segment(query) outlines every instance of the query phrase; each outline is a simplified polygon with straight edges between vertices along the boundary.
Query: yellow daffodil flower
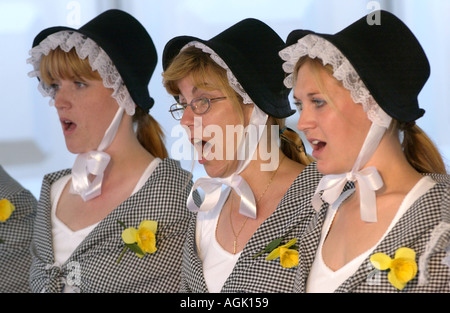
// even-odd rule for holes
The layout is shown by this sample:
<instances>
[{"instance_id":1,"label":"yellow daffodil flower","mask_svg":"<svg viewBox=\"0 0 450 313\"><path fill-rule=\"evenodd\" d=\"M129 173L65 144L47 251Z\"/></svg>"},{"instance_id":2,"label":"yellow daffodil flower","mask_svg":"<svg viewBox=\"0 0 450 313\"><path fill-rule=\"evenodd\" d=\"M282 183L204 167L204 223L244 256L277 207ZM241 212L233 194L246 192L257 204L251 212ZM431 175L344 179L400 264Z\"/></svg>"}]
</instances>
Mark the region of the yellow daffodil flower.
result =
<instances>
[{"instance_id":1,"label":"yellow daffodil flower","mask_svg":"<svg viewBox=\"0 0 450 313\"><path fill-rule=\"evenodd\" d=\"M15 207L10 201L6 199L2 199L1 201L0 199L0 220L1 222L5 222L11 215L15 209Z\"/></svg>"},{"instance_id":2,"label":"yellow daffodil flower","mask_svg":"<svg viewBox=\"0 0 450 313\"><path fill-rule=\"evenodd\" d=\"M414 250L408 248L402 247L396 251L394 259L392 259L384 253L377 253L371 256L370 259L371 262L374 267L379 270L389 270L388 277L389 282L395 287L401 291L406 285L406 283L413 279L417 273L417 264L415 260L415 256L416 254Z\"/></svg>"},{"instance_id":3,"label":"yellow daffodil flower","mask_svg":"<svg viewBox=\"0 0 450 313\"><path fill-rule=\"evenodd\" d=\"M145 220L141 222L138 229L132 227L125 229L122 233L122 237L123 241L127 244L136 244L141 249L143 253L136 253L139 257L143 257L147 253L152 253L156 252L156 240L155 236L157 227L157 222Z\"/></svg>"},{"instance_id":4,"label":"yellow daffodil flower","mask_svg":"<svg viewBox=\"0 0 450 313\"><path fill-rule=\"evenodd\" d=\"M125 244L125 248L123 250L117 262L118 264L128 248L129 249L136 253L137 256L141 258L147 253L153 253L157 251L156 244L156 240L157 222L153 221L145 220L140 223L138 230L133 227L128 228L120 221L117 222L122 225L126 229L122 232L121 237Z\"/></svg>"},{"instance_id":5,"label":"yellow daffodil flower","mask_svg":"<svg viewBox=\"0 0 450 313\"><path fill-rule=\"evenodd\" d=\"M286 268L290 268L298 266L299 260L299 254L298 250L288 249L296 243L297 239L292 239L286 244L274 249L266 258L266 260L273 260L279 257L280 257L280 262L282 267Z\"/></svg>"}]
</instances>

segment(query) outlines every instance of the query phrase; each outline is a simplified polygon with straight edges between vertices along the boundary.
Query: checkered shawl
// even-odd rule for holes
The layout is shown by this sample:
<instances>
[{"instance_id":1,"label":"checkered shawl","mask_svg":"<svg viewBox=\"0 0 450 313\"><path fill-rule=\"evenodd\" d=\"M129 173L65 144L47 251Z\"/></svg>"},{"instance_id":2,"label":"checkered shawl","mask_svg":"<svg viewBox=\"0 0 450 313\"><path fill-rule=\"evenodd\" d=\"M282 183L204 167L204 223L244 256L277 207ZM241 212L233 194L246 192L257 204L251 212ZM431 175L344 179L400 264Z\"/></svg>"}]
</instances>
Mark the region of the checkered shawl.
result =
<instances>
[{"instance_id":1,"label":"checkered shawl","mask_svg":"<svg viewBox=\"0 0 450 313\"><path fill-rule=\"evenodd\" d=\"M186 208L186 202L192 183L188 172L181 169L176 161L166 158L156 168L142 188L116 208L104 219L100 222L76 249L65 263L61 265L55 264L52 245L50 189L52 184L61 177L70 173L70 169L49 174L44 177L37 213L32 246L33 259L30 282L33 292L61 292L66 283L74 287L81 292L175 292L179 290L182 247L189 221L193 216ZM121 237L123 228L116 220L122 221L127 227L138 227L142 220L153 220L158 222L156 241L157 251L140 258L129 249L118 264L117 261L124 247Z\"/></svg>"},{"instance_id":2,"label":"checkered shawl","mask_svg":"<svg viewBox=\"0 0 450 313\"><path fill-rule=\"evenodd\" d=\"M422 196L410 207L387 235L375 249L373 253L382 252L393 258L397 249L401 247L407 247L413 249L416 253L416 263L424 253L434 230L442 221L444 214L448 214L449 208L447 199L450 192L450 178L446 175L430 175L438 182L435 186ZM450 268L442 262L446 254L444 245L434 250L427 258L426 270L419 267L419 272L415 278L406 284L405 288L399 291L388 282L386 270L379 272L374 276L368 276L374 269L368 257L351 277L346 280L335 292L342 293L380 293L409 292L413 293L426 292L450 292ZM304 234L300 239L300 245L299 249L300 261L294 288L294 292L305 292L309 272L313 262L320 239L322 228L328 205L324 204L318 214L312 218L310 224ZM419 278L421 269L427 271L428 281L424 284L419 284Z\"/></svg>"},{"instance_id":3,"label":"checkered shawl","mask_svg":"<svg viewBox=\"0 0 450 313\"><path fill-rule=\"evenodd\" d=\"M37 201L33 195L5 172L0 165L0 199L7 199L15 206L15 210L6 222L0 222L0 237L4 242L0 247L0 293L19 293L30 292L29 283L29 271L31 263L30 245L33 229L33 223L36 212Z\"/></svg>"},{"instance_id":4,"label":"checkered shawl","mask_svg":"<svg viewBox=\"0 0 450 313\"><path fill-rule=\"evenodd\" d=\"M309 219L315 212L310 203L316 187L322 175L317 171L316 164L312 163L303 170L293 183L278 205L273 214L266 220L260 226L250 239L243 250L232 272L221 290L228 293L235 292L263 293L286 292L292 292L296 272L295 268L288 269L281 266L279 259L269 261L265 260L267 252L256 258L252 257L262 250L274 239L285 236L285 243L304 231L306 224L301 221ZM193 219L189 227L183 253L181 292L208 292L203 274L202 263L196 251L195 236L195 219Z\"/></svg>"}]
</instances>

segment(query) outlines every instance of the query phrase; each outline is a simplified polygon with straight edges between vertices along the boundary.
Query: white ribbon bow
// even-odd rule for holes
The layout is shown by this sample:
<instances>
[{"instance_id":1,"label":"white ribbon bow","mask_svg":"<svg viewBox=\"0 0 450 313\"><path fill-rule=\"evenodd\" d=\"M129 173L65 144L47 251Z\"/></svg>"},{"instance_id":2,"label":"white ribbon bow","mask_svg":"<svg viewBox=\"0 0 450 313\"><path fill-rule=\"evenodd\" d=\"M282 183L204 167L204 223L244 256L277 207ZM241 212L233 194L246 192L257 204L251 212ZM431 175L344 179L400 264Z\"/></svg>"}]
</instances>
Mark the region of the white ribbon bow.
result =
<instances>
[{"instance_id":1,"label":"white ribbon bow","mask_svg":"<svg viewBox=\"0 0 450 313\"><path fill-rule=\"evenodd\" d=\"M114 138L120 123L124 110L121 106L119 108L113 120L107 130L97 150L79 154L76 159L72 168L72 183L70 189L70 193L75 194L79 194L85 202L100 195L103 177L103 173L110 161L110 157L107 153L103 152L111 143ZM92 181L89 179L89 175L94 175L95 177Z\"/></svg>"},{"instance_id":2,"label":"white ribbon bow","mask_svg":"<svg viewBox=\"0 0 450 313\"><path fill-rule=\"evenodd\" d=\"M188 199L187 205L190 211L208 211L216 205L220 197L222 190L222 185L228 186L235 190L237 194L241 197L239 213L245 216L255 219L256 217L256 207L254 195L249 185L240 175L234 174L224 179L218 178L203 177L198 179L194 184L193 189L194 190L200 187L205 191L205 198L199 209L191 196Z\"/></svg>"},{"instance_id":3,"label":"white ribbon bow","mask_svg":"<svg viewBox=\"0 0 450 313\"><path fill-rule=\"evenodd\" d=\"M361 220L369 222L377 222L377 215L375 191L383 186L383 181L375 167L369 167L355 173L350 172L345 174L337 175L327 175L322 178L317 188L312 200L313 207L317 210L319 210L322 204L319 192L323 189L322 199L328 203L334 203L341 193L347 181L354 181L358 182L360 190L360 206Z\"/></svg>"},{"instance_id":4,"label":"white ribbon bow","mask_svg":"<svg viewBox=\"0 0 450 313\"><path fill-rule=\"evenodd\" d=\"M254 126L253 130L257 132L256 137L249 134L242 140L239 141L237 156L245 156L244 160L239 162L237 171L228 177L224 178L212 177L207 176L197 179L189 195L187 202L187 206L190 211L195 212L201 211L204 212L211 210L218 202L221 194L223 185L229 186L241 197L239 211L243 215L255 219L257 215L255 198L251 189L247 182L239 175L248 165L252 159L264 131L260 131L259 125L266 125L268 115L254 105L248 128ZM193 194L197 188L201 188L205 193L205 199L199 207L194 203ZM247 148L250 153L245 153Z\"/></svg>"},{"instance_id":5,"label":"white ribbon bow","mask_svg":"<svg viewBox=\"0 0 450 313\"><path fill-rule=\"evenodd\" d=\"M75 193L80 195L84 201L94 198L101 194L101 189L103 177L103 173L110 160L110 156L106 153L98 151L89 151L91 152L80 154L78 155L72 169L72 178L71 193ZM89 175L94 175L95 177L91 182L89 179Z\"/></svg>"},{"instance_id":6,"label":"white ribbon bow","mask_svg":"<svg viewBox=\"0 0 450 313\"><path fill-rule=\"evenodd\" d=\"M317 187L314 195L312 199L312 204L315 210L319 211L322 204L322 200L331 204L339 197L346 183L349 181L357 182L360 190L360 211L362 220L368 222L377 222L377 217L376 198L375 191L381 188L384 184L382 179L375 167L369 167L359 170L368 161L375 151L385 132L386 127L372 123L371 127L351 172L334 175L327 175L322 178ZM321 198L320 191L324 191Z\"/></svg>"}]
</instances>

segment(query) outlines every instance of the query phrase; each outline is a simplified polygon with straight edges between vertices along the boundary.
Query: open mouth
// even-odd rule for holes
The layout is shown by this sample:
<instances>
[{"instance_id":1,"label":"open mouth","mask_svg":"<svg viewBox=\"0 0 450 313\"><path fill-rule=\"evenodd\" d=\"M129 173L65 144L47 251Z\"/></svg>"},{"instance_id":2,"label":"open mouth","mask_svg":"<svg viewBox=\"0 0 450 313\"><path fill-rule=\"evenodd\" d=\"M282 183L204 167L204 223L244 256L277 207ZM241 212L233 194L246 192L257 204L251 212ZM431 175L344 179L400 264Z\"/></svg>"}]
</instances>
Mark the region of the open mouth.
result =
<instances>
[{"instance_id":1,"label":"open mouth","mask_svg":"<svg viewBox=\"0 0 450 313\"><path fill-rule=\"evenodd\" d=\"M324 148L326 146L326 142L325 142L318 140L312 140L310 141L313 151L312 153L313 157L317 157Z\"/></svg>"},{"instance_id":2,"label":"open mouth","mask_svg":"<svg viewBox=\"0 0 450 313\"><path fill-rule=\"evenodd\" d=\"M76 128L76 124L69 120L65 119L61 119L61 122L64 132L68 132L74 130Z\"/></svg>"},{"instance_id":3,"label":"open mouth","mask_svg":"<svg viewBox=\"0 0 450 313\"><path fill-rule=\"evenodd\" d=\"M210 141L206 141L199 139L194 138L190 140L196 150L198 155L199 163L202 164L209 160L208 157L211 153L211 150L213 145Z\"/></svg>"}]
</instances>

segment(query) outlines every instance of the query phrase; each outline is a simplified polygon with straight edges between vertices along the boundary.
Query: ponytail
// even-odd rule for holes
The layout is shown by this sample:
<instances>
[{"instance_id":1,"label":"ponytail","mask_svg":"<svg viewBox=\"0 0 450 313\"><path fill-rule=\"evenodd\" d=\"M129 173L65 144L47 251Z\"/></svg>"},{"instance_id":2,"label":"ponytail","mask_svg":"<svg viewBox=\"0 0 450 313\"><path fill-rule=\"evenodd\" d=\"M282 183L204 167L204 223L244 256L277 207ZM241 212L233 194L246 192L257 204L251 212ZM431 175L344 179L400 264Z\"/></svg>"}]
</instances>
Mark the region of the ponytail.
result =
<instances>
[{"instance_id":1,"label":"ponytail","mask_svg":"<svg viewBox=\"0 0 450 313\"><path fill-rule=\"evenodd\" d=\"M437 148L432 141L419 126L414 123L400 123L393 121L394 127L403 131L404 135L402 146L405 155L409 163L420 173L430 173L447 174L446 167L442 157Z\"/></svg>"},{"instance_id":2,"label":"ponytail","mask_svg":"<svg viewBox=\"0 0 450 313\"><path fill-rule=\"evenodd\" d=\"M168 153L164 143L164 134L160 125L151 115L147 113L139 107L136 107L136 111L133 117L133 121L137 124L136 132L138 141L142 144L144 148L154 156L159 158L164 159L168 157Z\"/></svg>"},{"instance_id":3,"label":"ponytail","mask_svg":"<svg viewBox=\"0 0 450 313\"><path fill-rule=\"evenodd\" d=\"M293 130L287 127L280 127L280 148L285 155L292 160L302 164L306 166L315 161L313 157L307 154L305 148L304 144L299 134ZM284 124L284 121L275 118L277 125Z\"/></svg>"}]
</instances>

